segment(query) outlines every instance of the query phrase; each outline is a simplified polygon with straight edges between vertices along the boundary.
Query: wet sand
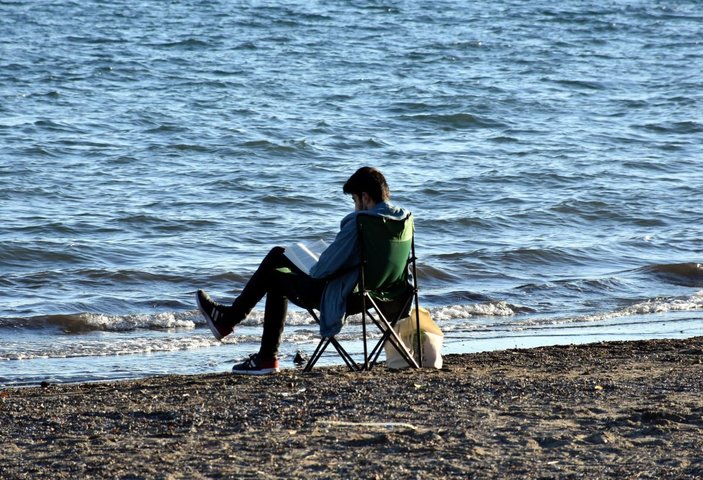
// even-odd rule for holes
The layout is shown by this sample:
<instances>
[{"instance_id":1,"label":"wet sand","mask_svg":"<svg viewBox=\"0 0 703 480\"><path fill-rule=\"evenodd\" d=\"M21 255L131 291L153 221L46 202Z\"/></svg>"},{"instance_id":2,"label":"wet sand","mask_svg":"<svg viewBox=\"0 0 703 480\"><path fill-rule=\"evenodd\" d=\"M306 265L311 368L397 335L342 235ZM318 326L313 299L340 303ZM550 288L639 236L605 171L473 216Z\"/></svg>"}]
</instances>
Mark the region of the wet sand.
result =
<instances>
[{"instance_id":1,"label":"wet sand","mask_svg":"<svg viewBox=\"0 0 703 480\"><path fill-rule=\"evenodd\" d=\"M656 479L703 478L703 336L694 339L604 343L447 356L444 370L390 371L383 367L356 375L336 367L318 369L309 375L290 369L272 377L245 377L226 374L160 377L131 381L0 390L0 478L491 478L633 478Z\"/></svg>"}]
</instances>

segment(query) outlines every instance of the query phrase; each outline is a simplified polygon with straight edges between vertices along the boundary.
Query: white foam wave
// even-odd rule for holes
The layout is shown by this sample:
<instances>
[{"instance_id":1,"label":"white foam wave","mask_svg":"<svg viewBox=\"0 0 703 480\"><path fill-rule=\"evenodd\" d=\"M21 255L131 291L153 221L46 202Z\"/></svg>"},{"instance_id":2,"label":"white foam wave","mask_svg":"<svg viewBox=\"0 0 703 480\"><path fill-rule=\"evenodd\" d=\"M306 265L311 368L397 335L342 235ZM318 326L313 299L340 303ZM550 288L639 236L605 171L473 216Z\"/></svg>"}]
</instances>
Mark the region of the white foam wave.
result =
<instances>
[{"instance_id":1,"label":"white foam wave","mask_svg":"<svg viewBox=\"0 0 703 480\"><path fill-rule=\"evenodd\" d=\"M75 314L61 314L30 317L0 318L0 328L16 329L16 328L37 330L48 327L57 328L66 333L81 333L91 331L126 332L139 329L158 330L182 328L193 329L198 322L202 323L195 312L168 312L144 314L112 315L86 312Z\"/></svg>"},{"instance_id":2,"label":"white foam wave","mask_svg":"<svg viewBox=\"0 0 703 480\"><path fill-rule=\"evenodd\" d=\"M79 339L74 335L53 335L49 337L30 331L16 331L0 344L0 360L20 360L124 355L193 350L231 344L256 347L260 340L263 311L255 310L234 335L229 336L222 342L215 340L204 326L204 321L197 311L176 314L172 313L145 315L114 316L87 314L71 317L71 321L91 326L83 329ZM690 298L658 298L640 302L612 311L580 316L558 316L518 315L522 310L505 302L492 302L477 304L441 306L428 308L433 318L445 332L464 334L468 332L482 332L509 337L519 332L569 328L585 324L609 323L613 318L617 323L619 317L642 316L703 309L703 290ZM292 327L286 330L286 341L297 344L317 341L319 331L309 313L291 308L287 324ZM359 316L349 318L350 327L343 330L339 339L354 340L360 338ZM197 331L165 332L168 328L190 328L200 327ZM483 317L477 320L463 321L473 317ZM144 329L136 334L130 331ZM96 333L102 330L114 333Z\"/></svg>"},{"instance_id":3,"label":"white foam wave","mask_svg":"<svg viewBox=\"0 0 703 480\"><path fill-rule=\"evenodd\" d=\"M55 341L50 345L39 343L28 345L24 343L21 348L6 343L0 351L0 361L7 360L26 360L42 358L67 358L97 356L108 356L138 354L144 354L162 352L190 350L214 346L220 343L210 336L203 335L184 338L133 338L121 340L85 340L78 343L74 341L66 342Z\"/></svg>"},{"instance_id":4,"label":"white foam wave","mask_svg":"<svg viewBox=\"0 0 703 480\"><path fill-rule=\"evenodd\" d=\"M437 321L442 321L458 319L465 319L477 316L498 316L503 317L516 315L518 308L504 301L475 304L463 304L435 307L426 307L431 314L433 319ZM315 325L314 321L308 312L300 310L289 310L286 324L299 326L308 325ZM259 325L263 324L263 311L257 310L253 310L243 323L245 325ZM347 319L347 323L356 324L361 323L361 315L352 315ZM204 324L204 320L198 322Z\"/></svg>"},{"instance_id":5,"label":"white foam wave","mask_svg":"<svg viewBox=\"0 0 703 480\"><path fill-rule=\"evenodd\" d=\"M656 314L679 311L687 311L703 309L703 290L691 297L682 299L678 298L670 299L650 299L612 312L587 316L582 319L585 321L596 321L627 316L638 315Z\"/></svg>"},{"instance_id":6,"label":"white foam wave","mask_svg":"<svg viewBox=\"0 0 703 480\"><path fill-rule=\"evenodd\" d=\"M517 313L515 307L503 301L492 302L476 304L458 305L453 305L441 307L428 308L432 316L435 321L443 321L455 319L464 319L476 316L498 316L502 317L515 315Z\"/></svg>"},{"instance_id":7,"label":"white foam wave","mask_svg":"<svg viewBox=\"0 0 703 480\"><path fill-rule=\"evenodd\" d=\"M182 312L167 312L147 314L115 315L84 313L73 315L59 315L47 317L40 317L41 323L57 326L67 333L78 333L88 331L128 332L142 329L149 330L190 329L205 326L205 320L197 310ZM703 290L691 297L685 298L660 298L643 301L617 310L580 316L556 317L519 316L517 323L528 325L573 323L578 322L595 322L620 317L703 309ZM502 301L471 304L458 304L442 306L426 306L434 320L438 322L448 322L476 317L513 317L528 310L524 308ZM287 326L317 326L308 312L293 306L288 313ZM264 309L254 309L241 325L246 326L262 326L264 319ZM2 326L9 327L24 327L34 325L39 318L30 319L6 319ZM362 321L359 314L346 319L348 324L358 324Z\"/></svg>"},{"instance_id":8,"label":"white foam wave","mask_svg":"<svg viewBox=\"0 0 703 480\"><path fill-rule=\"evenodd\" d=\"M161 329L184 328L194 328L195 324L191 314L164 312L165 313L147 314L139 314L116 316L97 314L81 314L76 317L84 322L86 327L92 329L110 331L129 331L139 329Z\"/></svg>"},{"instance_id":9,"label":"white foam wave","mask_svg":"<svg viewBox=\"0 0 703 480\"><path fill-rule=\"evenodd\" d=\"M526 326L545 325L556 325L580 323L592 323L601 322L624 317L663 314L672 312L691 311L703 309L703 290L690 297L682 298L662 298L650 299L640 302L615 310L580 316L556 317L528 317L521 323Z\"/></svg>"}]
</instances>

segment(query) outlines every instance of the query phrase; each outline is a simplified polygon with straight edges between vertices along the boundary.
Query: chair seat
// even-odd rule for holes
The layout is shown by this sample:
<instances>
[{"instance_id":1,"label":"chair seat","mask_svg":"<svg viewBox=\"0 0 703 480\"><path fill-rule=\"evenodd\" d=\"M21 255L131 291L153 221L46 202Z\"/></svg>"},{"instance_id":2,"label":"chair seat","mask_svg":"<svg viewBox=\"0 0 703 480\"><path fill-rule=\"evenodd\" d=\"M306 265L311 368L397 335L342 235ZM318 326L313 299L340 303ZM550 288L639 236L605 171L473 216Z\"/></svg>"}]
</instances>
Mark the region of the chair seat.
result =
<instances>
[{"instance_id":1,"label":"chair seat","mask_svg":"<svg viewBox=\"0 0 703 480\"><path fill-rule=\"evenodd\" d=\"M412 305L406 301L412 294L412 288L409 284L406 294L402 297L392 299L388 299L373 297L375 301L387 318L402 318L408 316ZM363 295L359 293L352 293L347 299L346 316L361 314L365 304Z\"/></svg>"}]
</instances>

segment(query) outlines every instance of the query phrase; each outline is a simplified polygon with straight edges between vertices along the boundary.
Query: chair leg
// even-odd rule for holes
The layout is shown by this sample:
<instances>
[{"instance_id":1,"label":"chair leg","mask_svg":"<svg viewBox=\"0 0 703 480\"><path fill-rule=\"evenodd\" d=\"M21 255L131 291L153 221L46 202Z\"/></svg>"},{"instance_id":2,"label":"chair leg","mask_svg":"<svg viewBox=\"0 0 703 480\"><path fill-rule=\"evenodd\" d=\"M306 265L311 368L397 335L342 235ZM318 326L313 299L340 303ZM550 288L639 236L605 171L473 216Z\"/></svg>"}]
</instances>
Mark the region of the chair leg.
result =
<instances>
[{"instance_id":1,"label":"chair leg","mask_svg":"<svg viewBox=\"0 0 703 480\"><path fill-rule=\"evenodd\" d=\"M334 337L323 337L318 344L313 354L303 370L305 372L310 372L331 342L350 370L355 371L361 370L357 363L353 360L351 356L339 343ZM320 324L320 320L313 310L308 308L307 311L313 318L317 324Z\"/></svg>"},{"instance_id":2,"label":"chair leg","mask_svg":"<svg viewBox=\"0 0 703 480\"><path fill-rule=\"evenodd\" d=\"M384 318L383 327L385 331L381 339L378 343L374 350L378 350L375 355L377 359L380 354L381 348L386 341L390 341L391 344L412 368L420 368L419 364L401 339L389 323ZM378 328L382 328L380 324Z\"/></svg>"},{"instance_id":3,"label":"chair leg","mask_svg":"<svg viewBox=\"0 0 703 480\"><path fill-rule=\"evenodd\" d=\"M312 370L312 369L319 359L324 351L330 343L330 338L325 337L321 339L311 357L305 367L303 371L308 372Z\"/></svg>"},{"instance_id":4,"label":"chair leg","mask_svg":"<svg viewBox=\"0 0 703 480\"><path fill-rule=\"evenodd\" d=\"M361 367L355 362L351 356L339 343L333 336L330 340L340 356L345 362L348 367L351 371L360 371Z\"/></svg>"},{"instance_id":5,"label":"chair leg","mask_svg":"<svg viewBox=\"0 0 703 480\"><path fill-rule=\"evenodd\" d=\"M370 355L370 360L371 358L370 364L375 366L382 352L384 344L388 337L384 334L381 339L376 345L372 351Z\"/></svg>"},{"instance_id":6,"label":"chair leg","mask_svg":"<svg viewBox=\"0 0 703 480\"><path fill-rule=\"evenodd\" d=\"M412 368L420 368L419 364L395 331L392 325L385 317L374 300L369 298L370 301L379 319L370 314L368 315L383 333L381 339L376 345L369 356L371 360L368 364L368 369L377 362L382 348L386 341L390 341L391 344Z\"/></svg>"},{"instance_id":7,"label":"chair leg","mask_svg":"<svg viewBox=\"0 0 703 480\"><path fill-rule=\"evenodd\" d=\"M319 343L303 371L304 372L310 372L329 345L331 343L335 348L340 356L351 371L358 371L362 369L359 366L353 359L349 353L344 349L334 337L324 337Z\"/></svg>"},{"instance_id":8,"label":"chair leg","mask_svg":"<svg viewBox=\"0 0 703 480\"><path fill-rule=\"evenodd\" d=\"M420 325L420 317L419 304L417 296L417 291L416 289L414 294L415 300L415 320L416 320L415 324L417 335L416 334L417 343L416 345L420 364L422 364L422 360L424 357L422 349L423 348L422 343L422 337ZM420 368L423 365L419 365Z\"/></svg>"}]
</instances>

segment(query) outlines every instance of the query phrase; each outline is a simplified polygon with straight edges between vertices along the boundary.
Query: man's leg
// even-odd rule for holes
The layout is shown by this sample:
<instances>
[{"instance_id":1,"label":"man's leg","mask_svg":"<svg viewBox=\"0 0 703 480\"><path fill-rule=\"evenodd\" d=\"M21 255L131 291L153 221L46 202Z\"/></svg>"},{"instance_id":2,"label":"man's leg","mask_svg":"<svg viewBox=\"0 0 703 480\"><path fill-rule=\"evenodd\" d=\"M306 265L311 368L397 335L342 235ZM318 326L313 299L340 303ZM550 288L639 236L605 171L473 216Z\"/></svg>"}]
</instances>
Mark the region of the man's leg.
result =
<instances>
[{"instance_id":1,"label":"man's leg","mask_svg":"<svg viewBox=\"0 0 703 480\"><path fill-rule=\"evenodd\" d=\"M298 270L284 254L285 248L275 246L265 257L240 294L230 307L215 303L202 291L198 292L198 305L208 320L208 324L218 340L232 332L234 326L244 320L254 307L266 296L263 333L259 356L266 360L274 359L277 353L287 314L288 299L300 307L318 308L324 287L324 282L312 278Z\"/></svg>"},{"instance_id":2,"label":"man's leg","mask_svg":"<svg viewBox=\"0 0 703 480\"><path fill-rule=\"evenodd\" d=\"M287 314L288 300L303 308L318 308L324 287L323 281L313 279L307 275L289 267L289 263L286 258L284 263L288 262L285 266L290 268L290 272L273 271L270 280L270 288L266 295L263 331L259 356L263 359L272 359L276 357Z\"/></svg>"},{"instance_id":3,"label":"man's leg","mask_svg":"<svg viewBox=\"0 0 703 480\"><path fill-rule=\"evenodd\" d=\"M287 259L284 255L285 248L280 247L273 247L264 258L255 272L249 280L240 294L233 302L227 318L233 326L239 323L245 319L251 311L268 292L271 288L272 280L277 269L288 265Z\"/></svg>"},{"instance_id":4,"label":"man's leg","mask_svg":"<svg viewBox=\"0 0 703 480\"><path fill-rule=\"evenodd\" d=\"M265 374L279 371L277 355L286 318L289 299L300 307L318 308L324 287L324 282L312 278L296 269L283 253L283 249L279 250L272 250L250 281L245 289L235 302L232 308L239 308L249 312L255 304L254 302L263 291L266 296L262 338L259 352L243 362L233 366L232 372L236 374Z\"/></svg>"},{"instance_id":5,"label":"man's leg","mask_svg":"<svg viewBox=\"0 0 703 480\"><path fill-rule=\"evenodd\" d=\"M287 265L287 258L283 255L284 247L274 247L264 258L255 272L249 280L241 293L230 306L223 305L213 301L204 291L198 290L196 297L199 308L208 321L208 324L216 338L220 339L232 332L235 325L243 321L260 300L266 295L270 287L272 277L276 269Z\"/></svg>"},{"instance_id":6,"label":"man's leg","mask_svg":"<svg viewBox=\"0 0 703 480\"><path fill-rule=\"evenodd\" d=\"M270 287L271 279L276 269L286 265L286 258L283 254L284 248L275 246L264 258L255 272L249 280L240 295L236 298L231 306L222 305L212 300L202 289L197 292L196 297L199 309L203 313L212 332L217 339L221 339L231 333L235 325L243 321L260 300L266 295Z\"/></svg>"}]
</instances>

